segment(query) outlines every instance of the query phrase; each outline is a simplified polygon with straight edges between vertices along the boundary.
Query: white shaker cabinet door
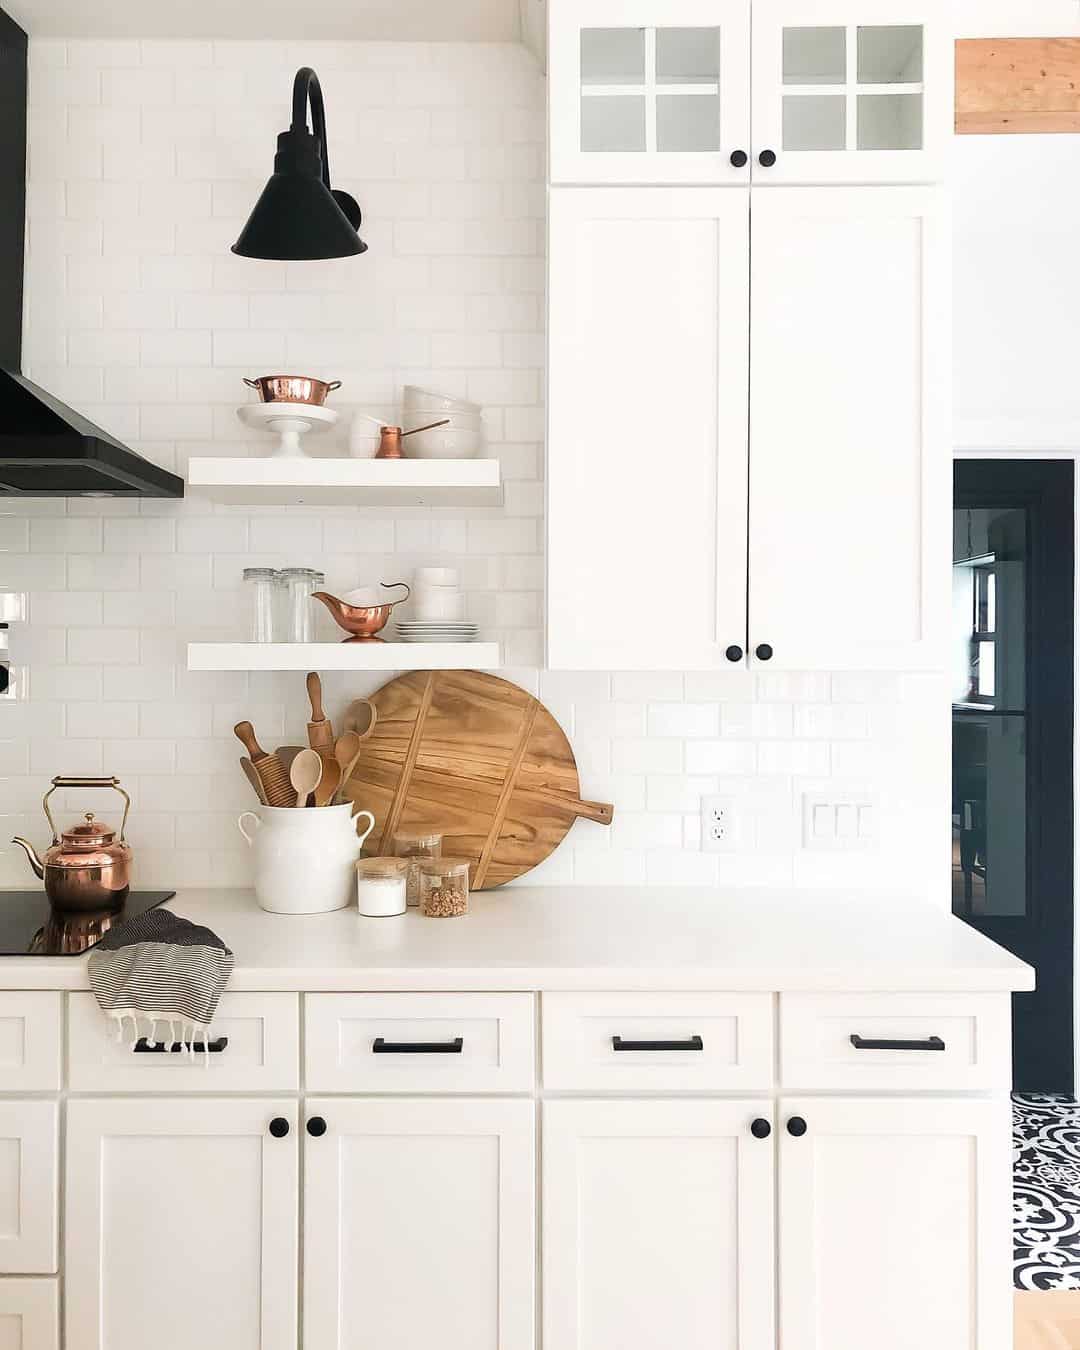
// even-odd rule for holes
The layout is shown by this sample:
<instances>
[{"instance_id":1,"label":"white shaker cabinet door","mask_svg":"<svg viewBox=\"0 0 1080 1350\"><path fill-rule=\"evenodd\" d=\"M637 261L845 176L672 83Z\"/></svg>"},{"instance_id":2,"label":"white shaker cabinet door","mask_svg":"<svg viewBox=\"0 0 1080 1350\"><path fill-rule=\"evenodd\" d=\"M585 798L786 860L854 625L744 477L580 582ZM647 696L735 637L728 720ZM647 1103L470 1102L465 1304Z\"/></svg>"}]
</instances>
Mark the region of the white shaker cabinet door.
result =
<instances>
[{"instance_id":1,"label":"white shaker cabinet door","mask_svg":"<svg viewBox=\"0 0 1080 1350\"><path fill-rule=\"evenodd\" d=\"M550 204L548 499L548 666L563 670L703 669L741 661L746 629L746 541L749 192L731 189L552 189Z\"/></svg>"},{"instance_id":2,"label":"white shaker cabinet door","mask_svg":"<svg viewBox=\"0 0 1080 1350\"><path fill-rule=\"evenodd\" d=\"M0 1282L0 1350L59 1350L58 1284L56 1280L28 1279L5 1279Z\"/></svg>"},{"instance_id":3,"label":"white shaker cabinet door","mask_svg":"<svg viewBox=\"0 0 1080 1350\"><path fill-rule=\"evenodd\" d=\"M750 81L750 0L549 0L549 61L550 176L552 183L627 184L744 184L749 181Z\"/></svg>"},{"instance_id":4,"label":"white shaker cabinet door","mask_svg":"<svg viewBox=\"0 0 1080 1350\"><path fill-rule=\"evenodd\" d=\"M786 1099L780 1104L780 1344L784 1350L998 1350L1012 1350L1009 1101L900 1099Z\"/></svg>"},{"instance_id":5,"label":"white shaker cabinet door","mask_svg":"<svg viewBox=\"0 0 1080 1350\"><path fill-rule=\"evenodd\" d=\"M304 1249L304 1345L322 1350L532 1350L534 1333L535 1225L535 1108L532 1100L309 1098L306 1103Z\"/></svg>"},{"instance_id":6,"label":"white shaker cabinet door","mask_svg":"<svg viewBox=\"0 0 1080 1350\"><path fill-rule=\"evenodd\" d=\"M752 1128L755 1120L771 1124L773 1106L767 1101L547 1101L543 1115L543 1345L548 1350L774 1350L774 1136L756 1137Z\"/></svg>"},{"instance_id":7,"label":"white shaker cabinet door","mask_svg":"<svg viewBox=\"0 0 1080 1350\"><path fill-rule=\"evenodd\" d=\"M295 1350L298 1242L298 1149L295 1102L267 1100L181 1099L72 1100L68 1105L65 1246L65 1350Z\"/></svg>"},{"instance_id":8,"label":"white shaker cabinet door","mask_svg":"<svg viewBox=\"0 0 1080 1350\"><path fill-rule=\"evenodd\" d=\"M750 522L750 659L785 669L942 670L947 662L951 478L948 401L951 366L948 261L951 245L936 189L875 187L855 189L780 188L754 195L752 239Z\"/></svg>"},{"instance_id":9,"label":"white shaker cabinet door","mask_svg":"<svg viewBox=\"0 0 1080 1350\"><path fill-rule=\"evenodd\" d=\"M753 0L753 180L756 185L792 183L815 184L931 183L942 180L953 127L953 44L946 5L908 0Z\"/></svg>"},{"instance_id":10,"label":"white shaker cabinet door","mask_svg":"<svg viewBox=\"0 0 1080 1350\"><path fill-rule=\"evenodd\" d=\"M58 1102L52 1101L8 1099L0 1102L0 1274L54 1274L58 1267Z\"/></svg>"}]
</instances>

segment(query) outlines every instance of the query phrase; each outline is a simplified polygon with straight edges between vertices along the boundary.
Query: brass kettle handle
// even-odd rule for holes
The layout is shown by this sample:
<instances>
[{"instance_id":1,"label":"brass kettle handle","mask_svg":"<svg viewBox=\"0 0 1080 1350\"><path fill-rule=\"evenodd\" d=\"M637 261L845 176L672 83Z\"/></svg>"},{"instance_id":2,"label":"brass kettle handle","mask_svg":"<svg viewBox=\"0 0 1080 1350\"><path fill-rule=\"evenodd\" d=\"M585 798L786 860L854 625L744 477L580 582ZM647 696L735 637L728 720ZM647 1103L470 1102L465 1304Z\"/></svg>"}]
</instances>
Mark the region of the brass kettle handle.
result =
<instances>
[{"instance_id":1,"label":"brass kettle handle","mask_svg":"<svg viewBox=\"0 0 1080 1350\"><path fill-rule=\"evenodd\" d=\"M52 780L51 785L42 799L42 805L52 833L52 843L57 844L59 840L55 824L48 805L49 798L57 788L70 787L113 788L123 797L125 804L120 834L120 843L126 843L125 830L131 803L129 795L120 785L119 779L115 777L56 776Z\"/></svg>"}]
</instances>

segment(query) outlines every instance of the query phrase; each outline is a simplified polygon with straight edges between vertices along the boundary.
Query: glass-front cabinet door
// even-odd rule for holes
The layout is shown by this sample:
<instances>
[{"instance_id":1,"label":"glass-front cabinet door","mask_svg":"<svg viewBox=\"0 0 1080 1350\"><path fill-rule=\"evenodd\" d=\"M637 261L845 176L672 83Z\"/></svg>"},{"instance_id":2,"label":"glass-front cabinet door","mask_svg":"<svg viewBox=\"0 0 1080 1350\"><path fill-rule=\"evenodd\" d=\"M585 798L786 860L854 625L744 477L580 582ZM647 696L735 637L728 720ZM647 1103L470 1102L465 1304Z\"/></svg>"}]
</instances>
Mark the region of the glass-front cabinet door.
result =
<instances>
[{"instance_id":1,"label":"glass-front cabinet door","mask_svg":"<svg viewBox=\"0 0 1080 1350\"><path fill-rule=\"evenodd\" d=\"M629 184L746 184L750 176L750 0L551 0L549 22L550 174L552 183Z\"/></svg>"},{"instance_id":2,"label":"glass-front cabinet door","mask_svg":"<svg viewBox=\"0 0 1080 1350\"><path fill-rule=\"evenodd\" d=\"M892 0L753 0L753 177L755 183L924 183L939 180L952 118L953 72L947 28L932 13Z\"/></svg>"}]
</instances>

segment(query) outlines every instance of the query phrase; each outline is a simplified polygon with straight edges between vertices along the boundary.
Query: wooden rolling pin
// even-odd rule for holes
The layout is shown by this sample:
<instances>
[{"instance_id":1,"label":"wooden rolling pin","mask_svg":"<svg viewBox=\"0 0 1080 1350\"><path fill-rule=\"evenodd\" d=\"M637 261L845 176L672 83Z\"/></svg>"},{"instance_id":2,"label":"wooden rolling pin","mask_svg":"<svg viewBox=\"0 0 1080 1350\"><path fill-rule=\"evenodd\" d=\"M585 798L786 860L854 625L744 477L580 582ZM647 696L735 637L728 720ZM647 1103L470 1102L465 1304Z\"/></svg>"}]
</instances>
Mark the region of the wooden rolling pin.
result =
<instances>
[{"instance_id":1,"label":"wooden rolling pin","mask_svg":"<svg viewBox=\"0 0 1080 1350\"><path fill-rule=\"evenodd\" d=\"M334 736L332 724L323 711L321 678L317 672L310 672L305 679L311 707L312 716L307 725L309 746L317 752L324 762L324 768L336 767L334 752Z\"/></svg>"},{"instance_id":2,"label":"wooden rolling pin","mask_svg":"<svg viewBox=\"0 0 1080 1350\"><path fill-rule=\"evenodd\" d=\"M249 721L242 721L234 726L234 733L244 746L263 788L267 804L276 807L291 807L296 799L284 766L276 755L264 751L257 742L252 725Z\"/></svg>"}]
</instances>

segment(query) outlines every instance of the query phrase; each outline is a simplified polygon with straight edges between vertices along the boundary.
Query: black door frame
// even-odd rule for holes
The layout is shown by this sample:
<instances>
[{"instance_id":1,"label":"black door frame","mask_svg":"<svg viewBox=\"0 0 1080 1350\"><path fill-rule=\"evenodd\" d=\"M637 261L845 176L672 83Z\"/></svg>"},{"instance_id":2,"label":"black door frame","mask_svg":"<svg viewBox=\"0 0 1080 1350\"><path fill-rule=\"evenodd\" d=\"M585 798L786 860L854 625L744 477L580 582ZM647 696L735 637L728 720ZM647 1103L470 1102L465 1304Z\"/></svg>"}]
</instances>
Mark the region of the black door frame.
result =
<instances>
[{"instance_id":1,"label":"black door frame","mask_svg":"<svg viewBox=\"0 0 1080 1350\"><path fill-rule=\"evenodd\" d=\"M1074 593L1074 463L1072 458L1016 459L959 458L954 464L954 507L1027 506L1032 519L1027 587L1027 913L1014 917L977 916L964 920L1037 968L1038 988L1034 994L1013 995L1014 1085L1018 1091L1072 1093L1074 1089L1074 696L1075 626Z\"/></svg>"}]
</instances>

